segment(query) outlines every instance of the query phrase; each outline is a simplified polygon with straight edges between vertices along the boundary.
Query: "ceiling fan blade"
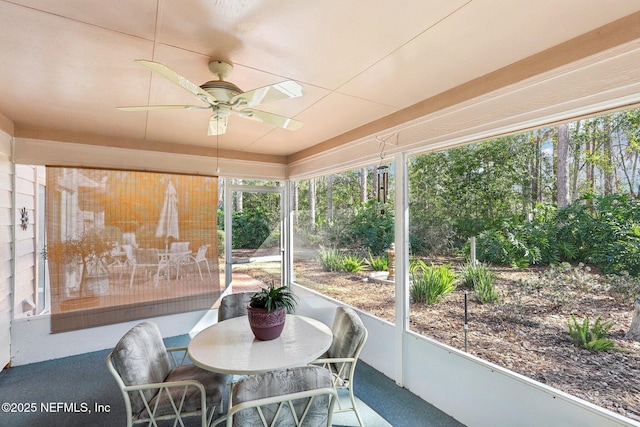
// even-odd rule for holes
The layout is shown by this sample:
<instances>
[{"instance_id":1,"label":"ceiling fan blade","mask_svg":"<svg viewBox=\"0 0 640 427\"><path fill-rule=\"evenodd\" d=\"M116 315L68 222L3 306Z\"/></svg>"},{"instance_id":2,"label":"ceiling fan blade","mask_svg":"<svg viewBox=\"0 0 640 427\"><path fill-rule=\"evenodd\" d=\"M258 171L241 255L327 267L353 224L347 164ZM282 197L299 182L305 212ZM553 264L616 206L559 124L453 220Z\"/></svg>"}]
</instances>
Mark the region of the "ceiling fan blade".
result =
<instances>
[{"instance_id":1,"label":"ceiling fan blade","mask_svg":"<svg viewBox=\"0 0 640 427\"><path fill-rule=\"evenodd\" d=\"M232 104L240 100L239 106L248 106L248 107L280 100L285 99L299 97L303 95L303 88L297 82L289 80L279 83L251 90L235 96L230 101Z\"/></svg>"},{"instance_id":2,"label":"ceiling fan blade","mask_svg":"<svg viewBox=\"0 0 640 427\"><path fill-rule=\"evenodd\" d=\"M184 105L153 105L149 106L129 106L117 107L117 109L124 111L146 111L151 110L174 109L200 110L206 109L210 109L211 107L204 106Z\"/></svg>"},{"instance_id":3,"label":"ceiling fan blade","mask_svg":"<svg viewBox=\"0 0 640 427\"><path fill-rule=\"evenodd\" d=\"M135 60L137 62L167 79L188 91L203 101L210 104L214 104L218 101L214 97L194 83L185 78L161 63L145 60Z\"/></svg>"},{"instance_id":4,"label":"ceiling fan blade","mask_svg":"<svg viewBox=\"0 0 640 427\"><path fill-rule=\"evenodd\" d=\"M250 109L245 109L237 112L241 117L269 124L289 130L298 130L304 123L294 119L272 113Z\"/></svg>"},{"instance_id":5,"label":"ceiling fan blade","mask_svg":"<svg viewBox=\"0 0 640 427\"><path fill-rule=\"evenodd\" d=\"M208 129L208 135L210 136L221 135L226 133L227 124L227 120L228 116L219 114L213 114L210 119Z\"/></svg>"}]
</instances>

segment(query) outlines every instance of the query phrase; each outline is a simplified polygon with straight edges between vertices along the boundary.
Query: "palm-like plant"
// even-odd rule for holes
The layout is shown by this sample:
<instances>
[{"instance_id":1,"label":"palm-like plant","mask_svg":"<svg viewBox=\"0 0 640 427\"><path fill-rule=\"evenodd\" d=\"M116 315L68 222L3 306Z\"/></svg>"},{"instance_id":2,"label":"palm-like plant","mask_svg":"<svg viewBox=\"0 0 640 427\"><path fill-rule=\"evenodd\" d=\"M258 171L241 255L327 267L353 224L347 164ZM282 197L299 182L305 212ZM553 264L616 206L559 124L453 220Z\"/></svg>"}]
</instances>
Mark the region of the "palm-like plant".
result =
<instances>
[{"instance_id":1,"label":"palm-like plant","mask_svg":"<svg viewBox=\"0 0 640 427\"><path fill-rule=\"evenodd\" d=\"M297 301L297 298L293 292L286 286L277 287L272 283L267 287L262 289L251 296L249 305L253 308L262 308L269 312L274 311L283 306L289 314L294 310Z\"/></svg>"}]
</instances>

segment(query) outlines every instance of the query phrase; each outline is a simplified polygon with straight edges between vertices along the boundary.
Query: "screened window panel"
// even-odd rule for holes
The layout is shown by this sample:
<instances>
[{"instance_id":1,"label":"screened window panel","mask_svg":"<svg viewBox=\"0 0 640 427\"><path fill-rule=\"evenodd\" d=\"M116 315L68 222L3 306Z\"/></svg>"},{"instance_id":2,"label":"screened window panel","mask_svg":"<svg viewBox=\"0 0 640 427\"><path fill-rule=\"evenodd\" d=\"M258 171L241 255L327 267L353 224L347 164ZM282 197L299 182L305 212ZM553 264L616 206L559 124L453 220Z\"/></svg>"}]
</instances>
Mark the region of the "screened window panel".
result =
<instances>
[{"instance_id":1,"label":"screened window panel","mask_svg":"<svg viewBox=\"0 0 640 427\"><path fill-rule=\"evenodd\" d=\"M51 278L52 332L68 331L145 318L211 308L220 294L217 230L218 178L143 172L47 167L46 211L47 253Z\"/></svg>"}]
</instances>

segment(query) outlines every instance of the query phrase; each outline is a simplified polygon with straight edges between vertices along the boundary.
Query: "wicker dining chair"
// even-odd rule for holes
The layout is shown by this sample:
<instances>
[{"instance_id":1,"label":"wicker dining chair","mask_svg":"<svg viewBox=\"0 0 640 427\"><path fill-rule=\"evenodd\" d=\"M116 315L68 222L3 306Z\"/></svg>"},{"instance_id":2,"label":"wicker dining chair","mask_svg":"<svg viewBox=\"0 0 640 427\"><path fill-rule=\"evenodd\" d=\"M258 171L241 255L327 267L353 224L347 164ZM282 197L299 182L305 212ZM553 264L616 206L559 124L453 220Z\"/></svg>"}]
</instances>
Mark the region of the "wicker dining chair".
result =
<instances>
[{"instance_id":1,"label":"wicker dining chair","mask_svg":"<svg viewBox=\"0 0 640 427\"><path fill-rule=\"evenodd\" d=\"M183 418L199 416L201 427L209 426L218 408L222 409L222 400L228 376L203 370L194 365L185 363L187 359L186 347L166 348L157 325L150 322L143 322L133 328L122 337L113 350L107 357L107 368L115 379L124 397L128 427L140 423L153 425L162 420L174 420L174 425L184 425Z\"/></svg>"},{"instance_id":2,"label":"wicker dining chair","mask_svg":"<svg viewBox=\"0 0 640 427\"><path fill-rule=\"evenodd\" d=\"M213 426L223 425L227 427L262 426L331 427L333 408L338 394L332 386L331 375L327 369L316 366L302 366L247 376L236 383L233 387L231 395L230 407L226 415L217 420Z\"/></svg>"},{"instance_id":3,"label":"wicker dining chair","mask_svg":"<svg viewBox=\"0 0 640 427\"><path fill-rule=\"evenodd\" d=\"M335 410L336 413L350 411L354 412L361 427L365 427L357 408L354 393L354 375L357 362L368 336L368 332L360 318L354 310L350 308L339 306L336 311L332 328L333 342L326 354L311 364L326 367L332 374L332 383L335 389L348 389L351 402L351 407L343 407L338 400Z\"/></svg>"}]
</instances>

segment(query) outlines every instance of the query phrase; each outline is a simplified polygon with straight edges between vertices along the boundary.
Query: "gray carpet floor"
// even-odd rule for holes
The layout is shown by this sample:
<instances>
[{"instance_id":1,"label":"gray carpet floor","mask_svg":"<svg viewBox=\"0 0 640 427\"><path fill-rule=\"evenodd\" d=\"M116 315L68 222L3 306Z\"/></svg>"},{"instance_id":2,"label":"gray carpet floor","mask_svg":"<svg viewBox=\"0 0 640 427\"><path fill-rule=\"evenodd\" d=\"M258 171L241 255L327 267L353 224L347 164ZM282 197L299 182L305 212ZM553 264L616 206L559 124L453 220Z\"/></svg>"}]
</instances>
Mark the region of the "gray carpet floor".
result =
<instances>
[{"instance_id":1,"label":"gray carpet floor","mask_svg":"<svg viewBox=\"0 0 640 427\"><path fill-rule=\"evenodd\" d=\"M100 427L126 426L126 420L123 398L114 380L106 368L106 359L109 349L45 362L9 368L0 372L0 426L60 427L81 426ZM399 387L391 380L364 363L359 361L356 372L355 388L361 414L367 427L405 426L410 427L461 427L458 422L406 390ZM334 415L334 427L349 427L358 425L353 412ZM165 340L167 347L186 345L190 337L185 335ZM197 426L199 420L192 419L188 426Z\"/></svg>"}]
</instances>

